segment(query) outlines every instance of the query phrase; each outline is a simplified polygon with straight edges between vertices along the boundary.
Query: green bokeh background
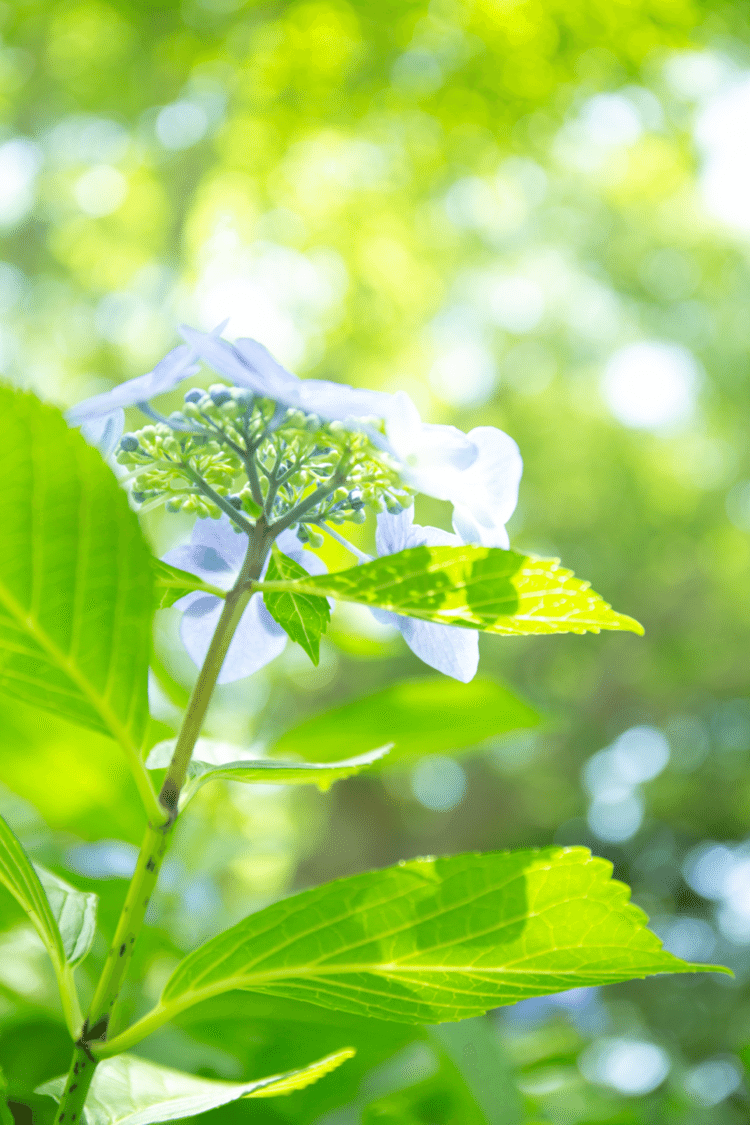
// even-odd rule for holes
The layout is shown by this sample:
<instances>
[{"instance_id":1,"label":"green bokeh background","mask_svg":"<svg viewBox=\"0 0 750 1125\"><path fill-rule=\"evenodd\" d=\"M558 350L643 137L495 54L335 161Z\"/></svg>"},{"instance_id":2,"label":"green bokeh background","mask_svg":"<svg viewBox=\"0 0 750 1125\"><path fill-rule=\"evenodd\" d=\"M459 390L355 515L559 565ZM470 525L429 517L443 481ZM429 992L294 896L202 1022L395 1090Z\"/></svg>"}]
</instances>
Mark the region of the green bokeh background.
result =
<instances>
[{"instance_id":1,"label":"green bokeh background","mask_svg":"<svg viewBox=\"0 0 750 1125\"><path fill-rule=\"evenodd\" d=\"M732 965L736 980L666 978L500 1013L463 1030L420 1033L232 995L142 1045L149 1057L214 1077L249 1077L296 1065L349 1042L361 1048L357 1059L303 1094L215 1111L215 1120L402 1125L671 1122L722 1125L748 1120L743 1062L749 1041L750 891L745 845L750 817L748 346L750 342L748 235L706 207L706 157L695 126L720 92L748 80L748 30L742 6L673 0L432 0L351 2L18 3L0 4L1 374L63 407L151 367L176 340L181 319L207 329L229 315L228 335L256 335L299 373L410 393L427 420L500 426L518 441L526 463L519 505L509 527L514 548L558 555L619 609L643 621L647 635L482 640L482 674L508 683L546 717L540 732L460 750L466 793L451 809L427 808L410 766L348 781L326 794L207 787L184 822L136 963L152 1000L182 951L287 890L420 853L582 842L609 858L677 953ZM35 857L102 895L103 928L112 930L125 882L95 875L96 841L126 841L101 853L124 865L143 828L135 791L111 743L4 702L0 706L1 809ZM339 610L317 670L292 647L260 676L219 691L209 733L239 742L268 741L305 716L426 671L401 643ZM47 970L6 902L0 944L0 1060L19 1121L47 1120L51 1103L30 1091L66 1066L67 1047ZM686 348L698 370L694 412L673 427L628 427L608 408L601 381L611 355L640 340ZM593 832L582 767L627 729L646 725L667 737L670 764L637 791L645 803L641 828L617 843ZM155 710L172 725L194 670L176 643L178 612L161 613L155 643L164 668ZM733 849L733 878L712 901L687 876L712 840ZM652 1045L668 1072L651 1093L627 1094L636 1059L619 1041ZM149 515L146 530L159 551L188 534L188 522ZM625 116L624 133L597 126L596 109ZM447 506L424 502L420 517L447 526ZM626 1077L611 1082L606 1058L620 1058ZM327 547L329 566L346 565L345 553ZM81 976L106 952L103 938Z\"/></svg>"}]
</instances>

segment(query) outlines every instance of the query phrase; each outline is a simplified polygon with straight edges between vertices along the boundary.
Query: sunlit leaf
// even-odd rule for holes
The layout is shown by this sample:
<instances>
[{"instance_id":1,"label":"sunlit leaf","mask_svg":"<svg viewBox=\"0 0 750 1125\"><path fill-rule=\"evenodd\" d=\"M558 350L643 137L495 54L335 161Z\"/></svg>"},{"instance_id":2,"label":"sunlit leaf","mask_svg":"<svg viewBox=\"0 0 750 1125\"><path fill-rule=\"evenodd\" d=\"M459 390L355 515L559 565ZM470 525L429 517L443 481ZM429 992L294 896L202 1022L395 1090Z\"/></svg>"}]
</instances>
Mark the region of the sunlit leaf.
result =
<instances>
[{"instance_id":1,"label":"sunlit leaf","mask_svg":"<svg viewBox=\"0 0 750 1125\"><path fill-rule=\"evenodd\" d=\"M386 766L406 757L460 750L509 731L539 725L539 714L500 683L486 678L476 678L467 685L442 676L396 682L382 690L307 719L283 734L275 743L273 753L278 755L297 754L314 761L325 761L392 741L394 745Z\"/></svg>"},{"instance_id":2,"label":"sunlit leaf","mask_svg":"<svg viewBox=\"0 0 750 1125\"><path fill-rule=\"evenodd\" d=\"M86 1102L85 1112L89 1125L142 1125L193 1116L222 1106L242 1098L281 1096L303 1088L328 1074L354 1055L353 1049L344 1048L306 1067L245 1083L224 1082L197 1077L126 1054L102 1062L96 1071ZM59 1102L66 1079L61 1076L39 1087L36 1093L49 1095Z\"/></svg>"},{"instance_id":3,"label":"sunlit leaf","mask_svg":"<svg viewBox=\"0 0 750 1125\"><path fill-rule=\"evenodd\" d=\"M154 1011L106 1046L106 1053L127 1047L183 1009L228 989L244 989L308 1002L359 1015L414 1023L466 1019L498 1006L575 987L601 985L666 972L694 972L708 967L687 963L662 949L660 940L646 928L646 915L629 901L629 888L611 879L612 865L581 848L549 848L537 851L504 852L421 859L325 884L258 911L188 955L172 974Z\"/></svg>"},{"instance_id":4,"label":"sunlit leaf","mask_svg":"<svg viewBox=\"0 0 750 1125\"><path fill-rule=\"evenodd\" d=\"M220 588L207 583L191 573L172 566L162 560L155 558L151 560L155 578L155 608L168 608L185 595L196 590L208 593L223 599L226 595L226 591Z\"/></svg>"},{"instance_id":5,"label":"sunlit leaf","mask_svg":"<svg viewBox=\"0 0 750 1125\"><path fill-rule=\"evenodd\" d=\"M584 582L559 565L559 560L528 557L496 548L465 546L418 547L390 555L344 571L288 581L265 581L258 586L268 591L331 596L439 623L473 628L491 633L511 635L598 632L603 629L643 633L642 627L633 619L616 612Z\"/></svg>"},{"instance_id":6,"label":"sunlit leaf","mask_svg":"<svg viewBox=\"0 0 750 1125\"><path fill-rule=\"evenodd\" d=\"M330 619L330 608L326 597L319 597L290 590L289 592L267 593L264 597L266 608L273 618L285 631L290 638L301 646L316 666L319 661L320 638L325 631ZM302 566L278 550L273 550L269 561L266 578L269 582L289 580L304 580L309 576Z\"/></svg>"},{"instance_id":7,"label":"sunlit leaf","mask_svg":"<svg viewBox=\"0 0 750 1125\"><path fill-rule=\"evenodd\" d=\"M388 755L389 745L383 746L356 757L328 763L286 762L275 759L258 759L222 760L231 749L226 743L216 743L209 739L198 739L195 752L210 759L207 761L197 759L191 760L188 770L188 780L180 797L180 808L184 807L201 786L210 781L221 780L260 784L313 784L326 791L333 782L358 773ZM145 764L151 769L168 767L177 741L173 739L157 744L151 751Z\"/></svg>"},{"instance_id":8,"label":"sunlit leaf","mask_svg":"<svg viewBox=\"0 0 750 1125\"><path fill-rule=\"evenodd\" d=\"M126 751L146 802L148 780L138 756L148 722L147 671L151 640L152 578L151 557L135 516L110 469L78 433L69 429L59 412L42 404L33 396L0 387L0 407L7 426L0 452L0 526L3 530L3 550L0 554L0 689L79 724L113 736Z\"/></svg>"},{"instance_id":9,"label":"sunlit leaf","mask_svg":"<svg viewBox=\"0 0 750 1125\"><path fill-rule=\"evenodd\" d=\"M0 816L0 880L26 914L47 949L55 971L67 1019L72 1033L77 1034L80 1012L72 974L72 965L66 952L81 953L77 959L86 954L80 952L86 942L90 913L78 903L63 901L62 893L58 896L55 906L51 905L39 876L22 846L3 818ZM65 912L67 904L67 916L65 920L66 941L58 928L57 916ZM74 889L70 888L71 895L77 894ZM76 920L80 929L76 933Z\"/></svg>"}]
</instances>

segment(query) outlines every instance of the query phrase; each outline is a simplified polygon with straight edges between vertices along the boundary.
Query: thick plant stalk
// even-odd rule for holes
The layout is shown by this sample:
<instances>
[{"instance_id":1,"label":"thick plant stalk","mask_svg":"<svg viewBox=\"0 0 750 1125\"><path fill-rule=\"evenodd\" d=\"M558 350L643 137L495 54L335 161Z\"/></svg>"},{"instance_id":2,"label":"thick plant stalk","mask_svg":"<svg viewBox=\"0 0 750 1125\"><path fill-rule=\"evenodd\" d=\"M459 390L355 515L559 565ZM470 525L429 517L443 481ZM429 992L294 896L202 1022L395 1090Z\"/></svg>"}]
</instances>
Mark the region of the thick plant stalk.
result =
<instances>
[{"instance_id":1,"label":"thick plant stalk","mask_svg":"<svg viewBox=\"0 0 750 1125\"><path fill-rule=\"evenodd\" d=\"M106 1040L111 1030L115 1008L172 833L178 810L179 797L186 778L188 766L225 657L243 612L252 594L251 582L259 577L273 537L263 520L259 520L252 534L241 572L232 590L228 592L220 618L188 704L173 756L159 796L164 818L162 824L148 825L107 959L79 1039L76 1045L54 1125L73 1125L80 1120L86 1098L98 1061L91 1052L91 1047Z\"/></svg>"}]
</instances>

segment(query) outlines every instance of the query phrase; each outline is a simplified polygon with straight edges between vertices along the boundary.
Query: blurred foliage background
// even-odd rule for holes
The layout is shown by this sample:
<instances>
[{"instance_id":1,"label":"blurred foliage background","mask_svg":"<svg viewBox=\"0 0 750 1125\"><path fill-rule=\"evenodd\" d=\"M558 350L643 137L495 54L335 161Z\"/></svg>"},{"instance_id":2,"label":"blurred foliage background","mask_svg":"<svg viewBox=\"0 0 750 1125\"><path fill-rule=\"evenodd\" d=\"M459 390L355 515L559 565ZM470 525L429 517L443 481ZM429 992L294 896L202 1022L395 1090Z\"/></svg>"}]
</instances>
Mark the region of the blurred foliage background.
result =
<instances>
[{"instance_id":1,"label":"blurred foliage background","mask_svg":"<svg viewBox=\"0 0 750 1125\"><path fill-rule=\"evenodd\" d=\"M259 3L237 0L14 0L0 5L1 374L63 406L148 369L175 341L181 319L208 330L229 315L228 335L255 335L295 372L410 393L428 420L501 426L518 440L527 466L510 535L515 548L558 555L619 608L644 622L646 638L612 635L483 642L481 676L507 683L544 715L539 730L466 747L458 729L379 775L342 782L328 794L215 786L204 790L183 822L137 961L147 997L130 996L133 1011L155 997L180 952L288 890L420 853L579 842L610 858L674 953L732 965L736 977L669 978L521 1004L477 1022L421 1032L233 994L141 1045L151 1058L213 1077L250 1077L301 1063L350 1042L358 1058L305 1093L216 1111L217 1119L333 1125L513 1125L520 1122L733 1124L748 1118L750 927L749 445L750 32L744 6L688 0L312 0ZM117 750L108 741L1 702L0 806L34 857L102 897L103 927L112 930L142 827L140 807ZM292 647L260 676L219 691L209 730L217 738L267 745L308 716L426 672L400 641L365 615L338 609L317 671ZM5 899L0 936L0 1061L19 1122L48 1120L52 1103L30 1091L67 1065L67 1042L43 955ZM177 611L162 611L156 629L155 714L173 726L194 671L177 643ZM151 514L146 530L159 552L189 533L188 523ZM423 505L421 521L446 524L447 507ZM346 555L329 548L329 565L346 565ZM81 975L93 976L104 939Z\"/></svg>"}]
</instances>

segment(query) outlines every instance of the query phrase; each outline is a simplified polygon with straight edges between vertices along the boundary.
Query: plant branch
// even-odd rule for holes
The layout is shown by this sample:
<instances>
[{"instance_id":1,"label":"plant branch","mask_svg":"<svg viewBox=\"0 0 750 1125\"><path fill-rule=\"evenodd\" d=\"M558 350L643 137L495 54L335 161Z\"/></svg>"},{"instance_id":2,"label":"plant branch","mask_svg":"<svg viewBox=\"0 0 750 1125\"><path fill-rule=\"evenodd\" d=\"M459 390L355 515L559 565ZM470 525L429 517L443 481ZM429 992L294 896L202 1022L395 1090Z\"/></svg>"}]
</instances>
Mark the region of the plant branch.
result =
<instances>
[{"instance_id":1,"label":"plant branch","mask_svg":"<svg viewBox=\"0 0 750 1125\"><path fill-rule=\"evenodd\" d=\"M192 467L183 463L181 467L185 473L192 479L200 491L218 507L249 536L253 535L254 527L232 504L208 485Z\"/></svg>"}]
</instances>

